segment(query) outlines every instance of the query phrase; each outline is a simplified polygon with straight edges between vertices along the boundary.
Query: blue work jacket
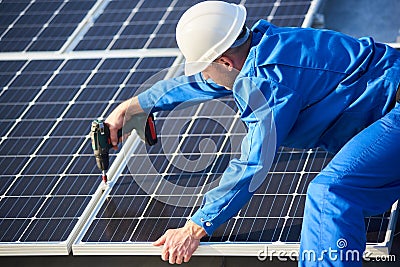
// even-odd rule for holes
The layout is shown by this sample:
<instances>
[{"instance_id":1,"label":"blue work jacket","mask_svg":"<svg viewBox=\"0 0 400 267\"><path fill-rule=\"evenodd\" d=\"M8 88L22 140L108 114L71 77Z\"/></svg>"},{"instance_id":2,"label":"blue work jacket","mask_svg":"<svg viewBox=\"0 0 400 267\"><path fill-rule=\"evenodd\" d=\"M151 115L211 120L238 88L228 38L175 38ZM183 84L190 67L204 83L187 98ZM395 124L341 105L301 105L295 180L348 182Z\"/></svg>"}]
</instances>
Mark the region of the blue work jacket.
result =
<instances>
[{"instance_id":1,"label":"blue work jacket","mask_svg":"<svg viewBox=\"0 0 400 267\"><path fill-rule=\"evenodd\" d=\"M334 154L357 133L387 113L393 103L397 88L400 82L400 52L383 44L377 43L371 38L356 39L334 31L298 28L277 27L262 19L253 26L251 48L243 67L233 86L233 90L228 90L209 81L205 81L200 74L187 77L183 76L159 82L138 96L141 107L146 111L170 110L181 104L190 105L232 94L241 113L241 119L247 124L248 132L242 143L240 158L231 160L220 181L219 185L205 194L202 205L193 215L191 219L206 230L209 235L220 225L235 215L246 204L262 181L266 177L277 147L282 145L297 148L311 148L320 147Z\"/></svg>"}]
</instances>

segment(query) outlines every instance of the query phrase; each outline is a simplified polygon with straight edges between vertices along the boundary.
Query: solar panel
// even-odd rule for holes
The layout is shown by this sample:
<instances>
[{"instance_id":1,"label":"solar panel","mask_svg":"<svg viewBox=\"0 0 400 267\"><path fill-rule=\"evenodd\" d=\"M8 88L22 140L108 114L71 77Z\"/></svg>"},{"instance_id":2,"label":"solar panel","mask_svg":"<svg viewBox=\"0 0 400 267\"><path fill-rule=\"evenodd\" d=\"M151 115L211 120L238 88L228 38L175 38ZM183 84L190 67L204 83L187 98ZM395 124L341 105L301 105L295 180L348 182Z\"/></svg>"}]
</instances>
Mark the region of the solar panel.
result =
<instances>
[{"instance_id":1,"label":"solar panel","mask_svg":"<svg viewBox=\"0 0 400 267\"><path fill-rule=\"evenodd\" d=\"M93 179L88 177L88 190L73 194L58 194L58 190L69 180L71 185L79 182L79 178L68 175L68 167L77 157L71 153L80 153L85 136L74 131L74 135L78 140L72 147L74 151L66 152L60 148L52 151L48 149L48 143L54 141L54 131L63 121L68 120L63 111L68 109L69 104L64 102L53 102L45 103L37 100L48 89L55 85L53 83L66 62L55 60L53 61L36 61L10 62L16 67L6 71L14 76L6 81L0 96L1 110L6 114L9 109L14 110L1 120L1 125L8 130L2 135L1 145L5 150L1 157L1 163L5 168L0 178L8 180L7 186L3 187L0 204L0 215L1 241L6 247L10 243L16 243L25 244L44 241L49 242L67 240L69 234L81 215L96 187ZM36 245L32 244L31 249L35 249ZM57 247L61 252L64 248Z\"/></svg>"},{"instance_id":2,"label":"solar panel","mask_svg":"<svg viewBox=\"0 0 400 267\"><path fill-rule=\"evenodd\" d=\"M144 59L140 58L107 59L95 58L91 59L15 61L1 61L0 65L6 66L1 71L3 89L0 95L0 107L2 115L0 121L3 131L1 142L1 155L0 159L2 170L0 177L2 181L0 200L0 254L68 254L74 237L84 220L84 212L102 191L99 189L100 179L92 155L88 134L90 124L92 120L122 100L119 95L127 89L132 93L138 85L128 80L139 80L145 79L161 67L170 65L175 58ZM137 70L134 74L132 68Z\"/></svg>"},{"instance_id":3,"label":"solar panel","mask_svg":"<svg viewBox=\"0 0 400 267\"><path fill-rule=\"evenodd\" d=\"M119 156L124 163L116 167L114 179L100 201L73 247L74 254L102 254L157 255L161 250L150 245L168 229L183 226L200 205L204 193L215 186L219 178L231 159L240 155L240 142L246 131L232 99L228 98L216 103L225 103L222 108L213 102L170 113L161 111L156 117L156 125L159 132L160 144L150 148L138 143L133 138L123 146L131 148L121 152ZM298 249L306 191L308 184L330 160L331 156L321 150L298 150L281 148L276 155L273 165L266 180L247 205L235 216L217 229L213 235L202 239L203 244L197 251L197 255L255 255L267 244L282 250ZM250 22L265 17L277 25L292 26L302 26L312 1L267 1L259 2L245 1ZM384 233L393 222L393 213L388 212L381 216L366 218L368 245L369 250L388 244L388 237ZM379 249L375 249L375 253L382 253Z\"/></svg>"},{"instance_id":4,"label":"solar panel","mask_svg":"<svg viewBox=\"0 0 400 267\"><path fill-rule=\"evenodd\" d=\"M74 50L123 49L128 49L149 48L151 42L157 43L159 47L176 47L174 34L170 27L175 24L168 19L176 1L157 2L153 1L111 1L98 15L97 19L89 28ZM167 32L168 36L161 35L162 32ZM168 30L163 29L168 26Z\"/></svg>"},{"instance_id":5,"label":"solar panel","mask_svg":"<svg viewBox=\"0 0 400 267\"><path fill-rule=\"evenodd\" d=\"M61 49L64 44L75 30L95 3L95 0L88 0L84 1L74 0L56 0L52 1L40 0L25 1L21 2L17 1L0 1L0 52L31 51L56 51Z\"/></svg>"},{"instance_id":6,"label":"solar panel","mask_svg":"<svg viewBox=\"0 0 400 267\"><path fill-rule=\"evenodd\" d=\"M182 226L198 207L205 192L216 185L229 160L240 156L240 143L246 131L232 98L226 98L171 112L159 112L156 116L156 124L159 134L159 145L147 148L132 136L127 140L118 156L111 155L112 164L108 175L114 179L107 187L102 186L92 153L88 134L91 121L107 114L119 103L146 87L141 87L152 75L183 61L176 48L175 25L184 11L198 1L179 0L167 1L120 0L108 1L40 1L4 1L0 1L0 122L1 126L0 159L2 169L0 176L0 255L44 255L68 254L73 246L73 254L159 254L159 248L153 248L150 243L163 234L166 229ZM232 219L220 227L212 237L203 238L203 244L196 253L206 255L255 255L263 245L272 243L286 249L298 246L306 189L308 184L329 161L329 155L319 150L297 150L280 148L267 179L248 204ZM261 17L283 26L304 26L316 1L248 1L240 1L248 8L248 25L252 24ZM394 212L388 212L380 216L366 218L369 247L386 245L390 237L387 233L393 225ZM181 74L181 68L162 71L157 78L170 77ZM16 51L25 52L20 54L6 53Z\"/></svg>"}]
</instances>

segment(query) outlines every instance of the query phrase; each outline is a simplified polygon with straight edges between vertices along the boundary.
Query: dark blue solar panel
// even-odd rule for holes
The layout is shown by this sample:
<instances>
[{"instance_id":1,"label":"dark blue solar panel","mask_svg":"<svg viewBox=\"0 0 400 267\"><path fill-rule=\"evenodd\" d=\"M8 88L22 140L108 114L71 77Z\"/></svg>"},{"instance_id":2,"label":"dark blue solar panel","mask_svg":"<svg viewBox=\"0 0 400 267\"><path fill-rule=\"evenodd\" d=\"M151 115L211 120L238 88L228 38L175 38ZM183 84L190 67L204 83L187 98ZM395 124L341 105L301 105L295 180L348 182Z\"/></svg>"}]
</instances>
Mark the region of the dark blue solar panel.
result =
<instances>
[{"instance_id":1,"label":"dark blue solar panel","mask_svg":"<svg viewBox=\"0 0 400 267\"><path fill-rule=\"evenodd\" d=\"M103 86L101 87L93 85L94 86L89 86L81 93L77 99L77 101L85 101L85 99L90 99L93 101L104 101L104 96L109 95L113 95L118 91L119 87L120 86L115 85L107 86Z\"/></svg>"},{"instance_id":2,"label":"dark blue solar panel","mask_svg":"<svg viewBox=\"0 0 400 267\"><path fill-rule=\"evenodd\" d=\"M104 23L113 24L121 24L127 19L130 14L130 9L122 10L116 10L115 12L111 12L111 8L110 7L111 3L110 3L108 8L110 9L110 12L101 14L96 21L100 25ZM129 2L127 1L126 1L127 3Z\"/></svg>"},{"instance_id":3,"label":"dark blue solar panel","mask_svg":"<svg viewBox=\"0 0 400 267\"><path fill-rule=\"evenodd\" d=\"M85 196L57 196L52 198L46 203L47 205L36 215L40 218L48 218L52 217L61 218L69 218L74 217L78 214L82 214L88 203L91 200Z\"/></svg>"},{"instance_id":4,"label":"dark blue solar panel","mask_svg":"<svg viewBox=\"0 0 400 267\"><path fill-rule=\"evenodd\" d=\"M86 16L86 12L76 11L72 12L66 12L60 13L53 17L52 22L55 25L67 25L71 27L72 26L76 26L76 24L70 22L78 22L82 21L85 17Z\"/></svg>"},{"instance_id":5,"label":"dark blue solar panel","mask_svg":"<svg viewBox=\"0 0 400 267\"><path fill-rule=\"evenodd\" d=\"M0 125L1 127L0 132L1 136L3 136L8 132L10 128L13 124L13 121L3 120L5 121L0 121Z\"/></svg>"},{"instance_id":6,"label":"dark blue solar panel","mask_svg":"<svg viewBox=\"0 0 400 267\"><path fill-rule=\"evenodd\" d=\"M96 1L94 0L87 0L83 1L79 0L71 0L73 1L66 2L64 6L62 8L60 12L60 13L67 14L78 11L80 12L83 10L90 10Z\"/></svg>"},{"instance_id":7,"label":"dark blue solar panel","mask_svg":"<svg viewBox=\"0 0 400 267\"><path fill-rule=\"evenodd\" d=\"M0 104L0 110L2 119L16 119L25 111L28 106L29 105L17 105L13 104L7 105ZM15 100L15 98L7 98L8 94L4 94L3 100L4 98L5 100L9 99L11 103L12 101L10 100ZM26 99L21 99L24 100Z\"/></svg>"},{"instance_id":8,"label":"dark blue solar panel","mask_svg":"<svg viewBox=\"0 0 400 267\"><path fill-rule=\"evenodd\" d=\"M109 72L99 72L97 73L96 73L89 83L89 85L110 85L121 84L129 73L130 72L115 72L117 73Z\"/></svg>"},{"instance_id":9,"label":"dark blue solar panel","mask_svg":"<svg viewBox=\"0 0 400 267\"><path fill-rule=\"evenodd\" d=\"M23 25L27 25L27 26L25 27L29 27L28 25L30 25L35 24L37 25L44 24L51 18L53 14L51 13L44 13L39 16L31 14L26 14L19 18L18 23Z\"/></svg>"},{"instance_id":10,"label":"dark blue solar panel","mask_svg":"<svg viewBox=\"0 0 400 267\"><path fill-rule=\"evenodd\" d=\"M120 93L117 98L118 101L123 101L133 96L133 92L137 92L136 91L140 86L140 84L136 84L136 83L134 84L130 84L124 87L120 92Z\"/></svg>"},{"instance_id":11,"label":"dark blue solar panel","mask_svg":"<svg viewBox=\"0 0 400 267\"><path fill-rule=\"evenodd\" d=\"M136 64L137 60L138 59L132 58L123 59L119 58L114 58L116 59L106 59L100 67L99 70L130 70ZM157 60L163 60L158 58ZM142 62L145 60L147 59L143 59ZM165 63L161 64L164 65L165 65Z\"/></svg>"},{"instance_id":12,"label":"dark blue solar panel","mask_svg":"<svg viewBox=\"0 0 400 267\"><path fill-rule=\"evenodd\" d=\"M16 125L13 129L9 135L9 137L40 137L45 136L54 124L55 120L39 120L35 121L22 121L18 123L14 124Z\"/></svg>"},{"instance_id":13,"label":"dark blue solar panel","mask_svg":"<svg viewBox=\"0 0 400 267\"><path fill-rule=\"evenodd\" d=\"M54 174L58 174L61 169L65 170L68 165L72 159L72 157L70 156L56 155L58 156L51 156L45 155L47 156L37 156L32 159L29 163L29 167L28 165L23 171L22 174L29 175Z\"/></svg>"},{"instance_id":14,"label":"dark blue solar panel","mask_svg":"<svg viewBox=\"0 0 400 267\"><path fill-rule=\"evenodd\" d=\"M0 123L6 129L2 131L0 162L2 169L0 177L3 181L0 191L0 232L7 231L7 234L0 234L0 242L65 241L70 235L99 185L101 181L88 137L91 121L99 116L108 108L113 108L118 103L108 104L116 96L130 75L132 68L137 68L141 74L149 76L172 63L174 59L153 59L139 63L137 58L126 59L44 60L0 62L0 76L5 87L0 96L0 107L3 115L0 119ZM134 90L130 89L130 94L134 95Z\"/></svg>"},{"instance_id":15,"label":"dark blue solar panel","mask_svg":"<svg viewBox=\"0 0 400 267\"><path fill-rule=\"evenodd\" d=\"M0 234L0 239L4 242L13 242L18 239L18 238L24 231L29 224L29 220L25 219L17 219L13 218L15 219L5 219L0 221L0 229L2 229L2 231Z\"/></svg>"},{"instance_id":16,"label":"dark blue solar panel","mask_svg":"<svg viewBox=\"0 0 400 267\"><path fill-rule=\"evenodd\" d=\"M108 49L109 43L114 39L110 37L106 37L100 40L98 40L95 38L88 37L87 40L81 41L77 46L75 50L103 50Z\"/></svg>"},{"instance_id":17,"label":"dark blue solar panel","mask_svg":"<svg viewBox=\"0 0 400 267\"><path fill-rule=\"evenodd\" d=\"M90 74L90 72L85 72L82 71L78 72L74 72L70 73L68 72L64 72L58 75L53 79L49 85L50 86L73 86L75 87L80 85L83 84Z\"/></svg>"},{"instance_id":18,"label":"dark blue solar panel","mask_svg":"<svg viewBox=\"0 0 400 267\"><path fill-rule=\"evenodd\" d=\"M90 195L94 194L97 187L99 183L99 177L97 173L92 172L96 174L86 175L76 175L70 174L62 178L53 194L57 196L70 195ZM87 158L84 160L88 162L93 160L93 158ZM88 174L92 169L87 169ZM90 164L91 167L94 164ZM76 169L73 170L77 171Z\"/></svg>"},{"instance_id":19,"label":"dark blue solar panel","mask_svg":"<svg viewBox=\"0 0 400 267\"><path fill-rule=\"evenodd\" d=\"M26 61L0 61L0 69L2 70L1 73L13 73L13 74L21 68L25 62Z\"/></svg>"},{"instance_id":20,"label":"dark blue solar panel","mask_svg":"<svg viewBox=\"0 0 400 267\"><path fill-rule=\"evenodd\" d=\"M46 219L42 219L38 218L31 223L27 229L25 233L21 238L21 242L57 242L60 240L64 240L68 238L68 234L72 231L78 220L76 219L64 218Z\"/></svg>"},{"instance_id":21,"label":"dark blue solar panel","mask_svg":"<svg viewBox=\"0 0 400 267\"><path fill-rule=\"evenodd\" d=\"M30 196L24 197L22 196L15 198L10 197L3 199L0 203L0 214L1 218L30 218L34 216L38 208L42 205L45 200L45 197L36 197Z\"/></svg>"},{"instance_id":22,"label":"dark blue solar panel","mask_svg":"<svg viewBox=\"0 0 400 267\"><path fill-rule=\"evenodd\" d=\"M13 181L13 177L11 176L7 176L5 175L0 177L0 194L3 195L6 191L9 186L12 182Z\"/></svg>"},{"instance_id":23,"label":"dark blue solar panel","mask_svg":"<svg viewBox=\"0 0 400 267\"><path fill-rule=\"evenodd\" d=\"M41 60L37 61L30 61L27 66L23 69L25 72L38 73L47 72L51 72L57 69L62 63L62 61L60 60Z\"/></svg>"},{"instance_id":24,"label":"dark blue solar panel","mask_svg":"<svg viewBox=\"0 0 400 267\"><path fill-rule=\"evenodd\" d=\"M153 10L157 10L164 11L170 6L170 2L166 1L163 1L161 2L157 0L146 0L148 1L144 1L141 7L144 8L148 8ZM194 2L196 1L191 1Z\"/></svg>"},{"instance_id":25,"label":"dark blue solar panel","mask_svg":"<svg viewBox=\"0 0 400 267\"><path fill-rule=\"evenodd\" d=\"M4 74L0 75L0 82L1 82L0 86L4 87L5 86L9 83L14 76L14 74L9 73L11 74L9 74L5 72Z\"/></svg>"},{"instance_id":26,"label":"dark blue solar panel","mask_svg":"<svg viewBox=\"0 0 400 267\"><path fill-rule=\"evenodd\" d=\"M157 1L157 4L153 4L153 1L135 2L137 1L111 1L96 20L94 24L88 31L75 49L76 50L117 49L133 49L161 47L177 47L174 36L175 26L171 27L171 23L176 24L176 19L172 22L169 17L169 13L174 10L171 2L162 2ZM194 3L192 2L186 6L187 7ZM182 14L184 10L179 13Z\"/></svg>"},{"instance_id":27,"label":"dark blue solar panel","mask_svg":"<svg viewBox=\"0 0 400 267\"><path fill-rule=\"evenodd\" d=\"M6 175L6 176L10 175L14 175L19 172L28 161L28 158L24 157L18 157L12 156L14 157L3 157L0 159L0 163L2 167L2 175Z\"/></svg>"},{"instance_id":28,"label":"dark blue solar panel","mask_svg":"<svg viewBox=\"0 0 400 267\"><path fill-rule=\"evenodd\" d=\"M28 1L24 3L18 2L7 2L9 3L0 2L0 9L1 25L5 25L1 29L0 52L23 51L56 51L60 49L84 18L87 12L94 6L95 0L79 1L58 1Z\"/></svg>"},{"instance_id":29,"label":"dark blue solar panel","mask_svg":"<svg viewBox=\"0 0 400 267\"><path fill-rule=\"evenodd\" d=\"M15 155L22 154L27 155L33 153L39 143L40 143L41 139L39 138L9 138L5 140L4 140L1 146L0 147L0 154L3 155Z\"/></svg>"},{"instance_id":30,"label":"dark blue solar panel","mask_svg":"<svg viewBox=\"0 0 400 267\"><path fill-rule=\"evenodd\" d=\"M35 105L31 107L27 113L24 116L25 119L39 119L43 118L50 119L54 119L59 117L67 106L67 104L35 104Z\"/></svg>"},{"instance_id":31,"label":"dark blue solar panel","mask_svg":"<svg viewBox=\"0 0 400 267\"><path fill-rule=\"evenodd\" d=\"M103 25L99 26L95 26L91 27L89 31L86 34L89 38L95 36L111 36L115 35L118 31L120 27L120 25Z\"/></svg>"},{"instance_id":32,"label":"dark blue solar panel","mask_svg":"<svg viewBox=\"0 0 400 267\"><path fill-rule=\"evenodd\" d=\"M119 242L121 240L125 241L129 241L129 235L128 233L133 231L136 227L137 221L130 219L111 219L107 220L97 220L93 223L98 227L89 230L90 235L95 237L100 242L108 242L109 240ZM101 233L101 229L105 229L105 228L109 229L109 232ZM117 230L121 228L127 230L123 232Z\"/></svg>"},{"instance_id":33,"label":"dark blue solar panel","mask_svg":"<svg viewBox=\"0 0 400 267\"><path fill-rule=\"evenodd\" d=\"M79 149L79 146L84 142L85 138L83 136L81 137L52 137L45 140L47 141L43 144L38 152L41 154L45 155L54 154L72 154Z\"/></svg>"},{"instance_id":34,"label":"dark blue solar panel","mask_svg":"<svg viewBox=\"0 0 400 267\"><path fill-rule=\"evenodd\" d=\"M87 59L83 60L79 59L72 59L74 60L70 60L65 63L62 68L62 71L78 71L85 70L90 71L92 70L99 64L100 60L98 59Z\"/></svg>"},{"instance_id":35,"label":"dark blue solar panel","mask_svg":"<svg viewBox=\"0 0 400 267\"><path fill-rule=\"evenodd\" d=\"M8 193L11 196L37 196L46 195L50 193L57 180L52 176L40 176L42 177L34 176L21 176L14 184L12 188Z\"/></svg>"},{"instance_id":36,"label":"dark blue solar panel","mask_svg":"<svg viewBox=\"0 0 400 267\"><path fill-rule=\"evenodd\" d=\"M115 12L121 12L125 10L130 10L136 7L138 3L138 1L129 1L117 0L113 0L115 1L110 1L110 2L107 6L107 10L109 10Z\"/></svg>"},{"instance_id":37,"label":"dark blue solar panel","mask_svg":"<svg viewBox=\"0 0 400 267\"><path fill-rule=\"evenodd\" d=\"M16 3L15 3L16 1L2 1L2 2L0 5L0 12L1 14L12 13L18 13L24 10L31 1L27 1L23 2L24 1L19 1Z\"/></svg>"},{"instance_id":38,"label":"dark blue solar panel","mask_svg":"<svg viewBox=\"0 0 400 267\"><path fill-rule=\"evenodd\" d=\"M40 27L36 27L32 26L30 27L14 27L9 30L4 36L3 38L6 40L9 39L18 38L22 41L27 40L25 41L30 41L33 37L37 35L41 29Z\"/></svg>"},{"instance_id":39,"label":"dark blue solar panel","mask_svg":"<svg viewBox=\"0 0 400 267\"><path fill-rule=\"evenodd\" d=\"M67 136L84 136L89 133L88 132L88 123L90 124L91 120L90 118L87 118L79 120L71 119L66 119L61 121L58 125L58 127L54 130L53 135L56 136L62 136L60 137ZM96 115L97 114L92 115L95 117Z\"/></svg>"},{"instance_id":40,"label":"dark blue solar panel","mask_svg":"<svg viewBox=\"0 0 400 267\"><path fill-rule=\"evenodd\" d=\"M39 2L41 1L35 2L31 2L30 6L28 9L28 13L31 12L41 12L45 13L46 12L50 12L52 13L60 7L61 7L63 1L57 0L59 1L46 2Z\"/></svg>"},{"instance_id":41,"label":"dark blue solar panel","mask_svg":"<svg viewBox=\"0 0 400 267\"><path fill-rule=\"evenodd\" d=\"M37 101L40 102L67 102L73 99L77 92L78 92L79 88L78 86L70 85L69 86L63 85L59 85L61 86L50 86L38 97Z\"/></svg>"},{"instance_id":42,"label":"dark blue solar panel","mask_svg":"<svg viewBox=\"0 0 400 267\"><path fill-rule=\"evenodd\" d=\"M107 104L103 103L99 103L87 104L82 103L82 104L79 103L72 106L68 111L65 116L67 118L79 118L94 119L98 116L99 112L100 111L105 110Z\"/></svg>"}]
</instances>

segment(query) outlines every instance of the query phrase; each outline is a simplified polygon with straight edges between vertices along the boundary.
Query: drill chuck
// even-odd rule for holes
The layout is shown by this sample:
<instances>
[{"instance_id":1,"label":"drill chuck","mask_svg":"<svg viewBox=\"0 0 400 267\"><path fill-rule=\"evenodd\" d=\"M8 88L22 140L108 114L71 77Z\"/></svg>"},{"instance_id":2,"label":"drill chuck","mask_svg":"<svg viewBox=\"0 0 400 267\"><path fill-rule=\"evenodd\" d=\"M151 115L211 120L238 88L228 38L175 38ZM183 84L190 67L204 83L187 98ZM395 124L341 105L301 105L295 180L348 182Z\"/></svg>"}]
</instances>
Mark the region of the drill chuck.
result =
<instances>
[{"instance_id":1,"label":"drill chuck","mask_svg":"<svg viewBox=\"0 0 400 267\"><path fill-rule=\"evenodd\" d=\"M103 120L94 120L92 123L91 132L92 146L94 154L98 168L102 171L108 170L109 166L109 150L113 147L110 138L110 132L108 126L104 124ZM122 130L118 130L118 138L122 137Z\"/></svg>"}]
</instances>

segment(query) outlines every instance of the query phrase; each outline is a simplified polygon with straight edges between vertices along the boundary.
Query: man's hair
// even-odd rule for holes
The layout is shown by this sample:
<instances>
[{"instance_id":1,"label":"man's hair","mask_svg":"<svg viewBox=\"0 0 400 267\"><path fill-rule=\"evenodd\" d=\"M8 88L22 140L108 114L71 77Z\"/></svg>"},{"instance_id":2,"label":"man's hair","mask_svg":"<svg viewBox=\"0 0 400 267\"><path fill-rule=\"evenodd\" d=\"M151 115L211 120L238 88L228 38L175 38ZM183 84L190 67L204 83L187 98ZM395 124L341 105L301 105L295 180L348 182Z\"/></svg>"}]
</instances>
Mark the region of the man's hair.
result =
<instances>
[{"instance_id":1,"label":"man's hair","mask_svg":"<svg viewBox=\"0 0 400 267\"><path fill-rule=\"evenodd\" d=\"M250 30L250 33L247 39L242 45L231 48L230 48L221 55L230 55L238 53L247 52L249 51L244 51L251 40L252 33ZM246 25L244 25L241 32L237 38L236 40L238 40L244 37L246 33L247 29Z\"/></svg>"}]
</instances>

